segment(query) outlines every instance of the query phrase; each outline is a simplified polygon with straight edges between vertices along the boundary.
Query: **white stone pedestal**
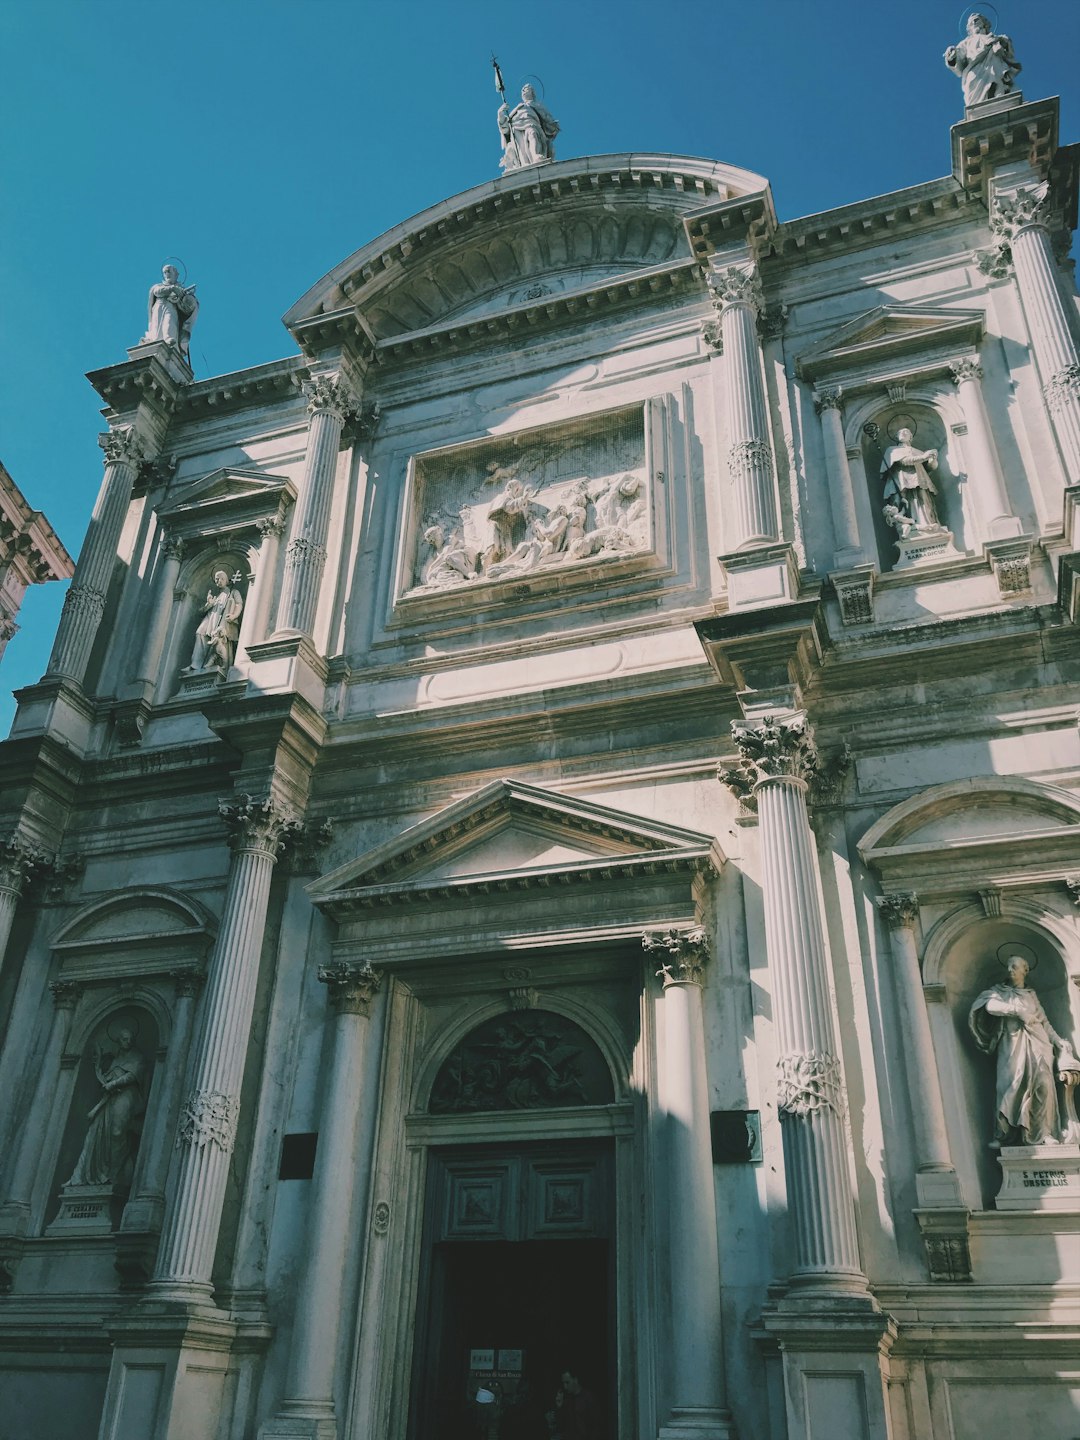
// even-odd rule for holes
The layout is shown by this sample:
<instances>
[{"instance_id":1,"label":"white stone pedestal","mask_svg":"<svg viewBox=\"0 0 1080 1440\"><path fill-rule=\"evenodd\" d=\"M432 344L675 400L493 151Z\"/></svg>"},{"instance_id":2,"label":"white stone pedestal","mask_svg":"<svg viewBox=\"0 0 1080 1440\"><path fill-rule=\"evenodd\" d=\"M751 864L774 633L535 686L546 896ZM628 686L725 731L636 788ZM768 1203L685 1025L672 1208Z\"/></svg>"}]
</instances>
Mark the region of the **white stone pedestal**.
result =
<instances>
[{"instance_id":1,"label":"white stone pedestal","mask_svg":"<svg viewBox=\"0 0 1080 1440\"><path fill-rule=\"evenodd\" d=\"M111 1209L114 1193L112 1185L90 1185L68 1184L63 1187L59 1213L47 1228L47 1235L85 1236L111 1234L113 1229Z\"/></svg>"},{"instance_id":2,"label":"white stone pedestal","mask_svg":"<svg viewBox=\"0 0 1080 1440\"><path fill-rule=\"evenodd\" d=\"M960 553L956 548L952 532L943 526L935 530L910 535L905 538L897 538L895 542L899 555L893 570L899 570L960 557Z\"/></svg>"},{"instance_id":3,"label":"white stone pedestal","mask_svg":"<svg viewBox=\"0 0 1080 1440\"><path fill-rule=\"evenodd\" d=\"M995 1203L997 1210L1052 1211L1080 1211L1080 1144L1071 1143L1002 1147L998 1155L1003 1174L1003 1184Z\"/></svg>"}]
</instances>

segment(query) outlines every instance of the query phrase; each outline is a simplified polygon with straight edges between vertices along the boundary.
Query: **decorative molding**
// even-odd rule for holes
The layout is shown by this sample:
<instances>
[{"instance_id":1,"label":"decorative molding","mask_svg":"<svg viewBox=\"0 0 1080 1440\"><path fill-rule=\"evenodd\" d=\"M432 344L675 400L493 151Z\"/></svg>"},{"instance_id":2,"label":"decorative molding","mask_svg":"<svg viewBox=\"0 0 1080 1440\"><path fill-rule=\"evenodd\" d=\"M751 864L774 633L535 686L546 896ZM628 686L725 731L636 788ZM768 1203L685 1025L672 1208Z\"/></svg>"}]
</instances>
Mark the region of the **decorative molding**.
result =
<instances>
[{"instance_id":1,"label":"decorative molding","mask_svg":"<svg viewBox=\"0 0 1080 1440\"><path fill-rule=\"evenodd\" d=\"M1053 413L1077 402L1080 398L1080 363L1073 362L1054 373L1043 388L1048 408Z\"/></svg>"},{"instance_id":2,"label":"decorative molding","mask_svg":"<svg viewBox=\"0 0 1080 1440\"><path fill-rule=\"evenodd\" d=\"M761 339L766 342L782 338L786 325L788 313L788 306L782 303L774 306L767 306L762 309L758 318L758 329Z\"/></svg>"},{"instance_id":3,"label":"decorative molding","mask_svg":"<svg viewBox=\"0 0 1080 1440\"><path fill-rule=\"evenodd\" d=\"M383 1200L376 1203L373 1210L372 1227L376 1235L383 1236L389 1232L391 1216L391 1205Z\"/></svg>"},{"instance_id":4,"label":"decorative molding","mask_svg":"<svg viewBox=\"0 0 1080 1440\"><path fill-rule=\"evenodd\" d=\"M924 1230L924 1239L930 1280L934 1283L969 1283L973 1280L968 1235L957 1231L953 1233ZM965 1219L967 1212L961 1212Z\"/></svg>"},{"instance_id":5,"label":"decorative molding","mask_svg":"<svg viewBox=\"0 0 1080 1440\"><path fill-rule=\"evenodd\" d=\"M916 892L896 892L885 894L875 900L879 913L891 929L913 928L919 916L919 900Z\"/></svg>"},{"instance_id":6,"label":"decorative molding","mask_svg":"<svg viewBox=\"0 0 1080 1440\"><path fill-rule=\"evenodd\" d=\"M184 1144L199 1149L214 1143L227 1157L235 1146L239 1100L220 1091L206 1090L193 1090L187 1100L180 1118L176 1146Z\"/></svg>"},{"instance_id":7,"label":"decorative molding","mask_svg":"<svg viewBox=\"0 0 1080 1440\"><path fill-rule=\"evenodd\" d=\"M740 753L740 772L725 771L718 777L738 794L766 780L778 778L792 778L805 782L811 781L820 768L820 760L807 719L800 713L783 719L767 716L756 724L736 720L732 722L731 733Z\"/></svg>"},{"instance_id":8,"label":"decorative molding","mask_svg":"<svg viewBox=\"0 0 1080 1440\"><path fill-rule=\"evenodd\" d=\"M707 276L707 282L714 301L721 309L740 304L748 306L759 316L764 306L761 283L756 267L751 265L736 265L710 271Z\"/></svg>"},{"instance_id":9,"label":"decorative molding","mask_svg":"<svg viewBox=\"0 0 1080 1440\"><path fill-rule=\"evenodd\" d=\"M302 389L306 398L309 415L328 414L342 424L357 413L361 404L349 386L337 374L322 374L303 382Z\"/></svg>"},{"instance_id":10,"label":"decorative molding","mask_svg":"<svg viewBox=\"0 0 1080 1440\"><path fill-rule=\"evenodd\" d=\"M1002 598L1007 599L1028 593L1031 589L1031 561L1029 545L1025 542L1022 546L1011 546L1000 553L988 552L991 565Z\"/></svg>"},{"instance_id":11,"label":"decorative molding","mask_svg":"<svg viewBox=\"0 0 1080 1440\"><path fill-rule=\"evenodd\" d=\"M843 411L843 388L839 386L823 388L814 392L814 404L816 412L819 416L826 410Z\"/></svg>"},{"instance_id":12,"label":"decorative molding","mask_svg":"<svg viewBox=\"0 0 1080 1440\"><path fill-rule=\"evenodd\" d=\"M1019 187L1014 191L995 194L990 211L990 226L994 233L1011 242L1021 230L1034 226L1049 228L1051 217L1049 182L1044 181L1032 187Z\"/></svg>"},{"instance_id":13,"label":"decorative molding","mask_svg":"<svg viewBox=\"0 0 1080 1440\"><path fill-rule=\"evenodd\" d=\"M56 1009L73 1009L76 1005L83 988L81 984L68 980L57 980L49 983L49 989Z\"/></svg>"},{"instance_id":14,"label":"decorative molding","mask_svg":"<svg viewBox=\"0 0 1080 1440\"><path fill-rule=\"evenodd\" d=\"M296 816L271 797L258 799L245 792L232 799L219 801L219 813L228 830L230 847L235 851L249 850L266 855L275 860L286 842L299 826Z\"/></svg>"},{"instance_id":15,"label":"decorative molding","mask_svg":"<svg viewBox=\"0 0 1080 1440\"><path fill-rule=\"evenodd\" d=\"M661 967L654 973L662 978L664 987L674 984L685 983L701 984L705 965L709 957L710 945L707 933L700 927L680 929L674 927L665 930L645 931L642 937L642 949L659 962Z\"/></svg>"},{"instance_id":16,"label":"decorative molding","mask_svg":"<svg viewBox=\"0 0 1080 1440\"><path fill-rule=\"evenodd\" d=\"M509 989L509 1004L511 1010L517 1011L538 1008L541 993L534 987L530 986L520 986Z\"/></svg>"},{"instance_id":17,"label":"decorative molding","mask_svg":"<svg viewBox=\"0 0 1080 1440\"><path fill-rule=\"evenodd\" d=\"M317 968L317 979L327 986L332 1007L337 1014L347 1013L368 1016L374 996L381 984L381 974L366 964L351 964L347 962L336 962Z\"/></svg>"},{"instance_id":18,"label":"decorative molding","mask_svg":"<svg viewBox=\"0 0 1080 1440\"><path fill-rule=\"evenodd\" d=\"M771 470L772 462L772 452L768 443L760 437L737 442L729 446L727 454L727 461L729 472L736 481L740 476L752 473L760 469Z\"/></svg>"},{"instance_id":19,"label":"decorative molding","mask_svg":"<svg viewBox=\"0 0 1080 1440\"><path fill-rule=\"evenodd\" d=\"M701 323L700 331L704 344L713 355L720 356L724 353L722 325L718 317Z\"/></svg>"},{"instance_id":20,"label":"decorative molding","mask_svg":"<svg viewBox=\"0 0 1080 1440\"><path fill-rule=\"evenodd\" d=\"M103 452L105 466L127 464L135 466L140 465L145 459L142 447L132 427L123 427L110 430L98 436L98 442Z\"/></svg>"},{"instance_id":21,"label":"decorative molding","mask_svg":"<svg viewBox=\"0 0 1080 1440\"><path fill-rule=\"evenodd\" d=\"M830 1052L816 1050L802 1053L790 1053L781 1057L778 1063L778 1106L783 1116L804 1118L825 1109L829 1109L842 1119L845 1111L842 1080L839 1062Z\"/></svg>"},{"instance_id":22,"label":"decorative molding","mask_svg":"<svg viewBox=\"0 0 1080 1440\"><path fill-rule=\"evenodd\" d=\"M989 886L978 890L979 898L983 908L984 914L987 918L1000 918L1002 911L1002 891L999 887Z\"/></svg>"}]
</instances>

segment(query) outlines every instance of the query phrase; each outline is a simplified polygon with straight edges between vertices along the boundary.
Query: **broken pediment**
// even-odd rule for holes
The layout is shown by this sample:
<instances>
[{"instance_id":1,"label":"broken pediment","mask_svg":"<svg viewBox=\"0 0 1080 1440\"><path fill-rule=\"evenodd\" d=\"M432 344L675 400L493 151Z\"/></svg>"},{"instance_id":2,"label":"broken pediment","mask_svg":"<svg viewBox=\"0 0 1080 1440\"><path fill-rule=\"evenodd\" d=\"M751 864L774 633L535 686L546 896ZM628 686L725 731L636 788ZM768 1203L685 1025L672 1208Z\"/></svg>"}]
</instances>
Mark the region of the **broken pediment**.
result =
<instances>
[{"instance_id":1,"label":"broken pediment","mask_svg":"<svg viewBox=\"0 0 1080 1440\"><path fill-rule=\"evenodd\" d=\"M917 306L880 306L846 323L820 343L800 356L796 364L800 376L809 381L848 378L853 372L870 371L876 376L883 368L904 368L915 356L947 354L952 358L977 348L985 329L984 312Z\"/></svg>"},{"instance_id":2,"label":"broken pediment","mask_svg":"<svg viewBox=\"0 0 1080 1440\"><path fill-rule=\"evenodd\" d=\"M266 474L262 471L224 467L179 487L167 501L158 507L158 514L170 532L181 538L236 530L255 525L259 520L283 513L285 507L294 501L296 492L293 482L284 476Z\"/></svg>"}]
</instances>

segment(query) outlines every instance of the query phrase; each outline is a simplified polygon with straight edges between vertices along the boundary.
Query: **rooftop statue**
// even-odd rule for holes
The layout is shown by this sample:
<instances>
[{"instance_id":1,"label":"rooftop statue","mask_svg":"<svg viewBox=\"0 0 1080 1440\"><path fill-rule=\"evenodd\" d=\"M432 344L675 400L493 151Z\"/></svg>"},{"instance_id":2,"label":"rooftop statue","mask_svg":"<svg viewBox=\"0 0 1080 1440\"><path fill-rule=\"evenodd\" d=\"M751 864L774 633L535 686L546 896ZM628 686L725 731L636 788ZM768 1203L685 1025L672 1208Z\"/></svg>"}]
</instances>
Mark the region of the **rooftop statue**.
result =
<instances>
[{"instance_id":1,"label":"rooftop statue","mask_svg":"<svg viewBox=\"0 0 1080 1440\"><path fill-rule=\"evenodd\" d=\"M148 327L141 343L157 341L172 345L188 363L191 331L199 308L194 286L187 287L180 283L178 270L171 264L165 264L162 271L162 281L151 286L148 297Z\"/></svg>"},{"instance_id":2,"label":"rooftop statue","mask_svg":"<svg viewBox=\"0 0 1080 1440\"><path fill-rule=\"evenodd\" d=\"M1009 36L994 34L989 20L982 14L974 13L968 18L965 38L956 45L948 47L944 55L945 63L960 78L966 108L990 100L999 99L1012 92L1014 77L1022 70L1014 55Z\"/></svg>"},{"instance_id":3,"label":"rooftop statue","mask_svg":"<svg viewBox=\"0 0 1080 1440\"><path fill-rule=\"evenodd\" d=\"M512 108L508 105L500 69L493 57L497 88L503 99L497 118L503 145L503 156L499 167L506 173L522 168L553 161L555 157L553 143L561 127L550 113L536 98L534 87L526 83L522 89L520 102Z\"/></svg>"}]
</instances>

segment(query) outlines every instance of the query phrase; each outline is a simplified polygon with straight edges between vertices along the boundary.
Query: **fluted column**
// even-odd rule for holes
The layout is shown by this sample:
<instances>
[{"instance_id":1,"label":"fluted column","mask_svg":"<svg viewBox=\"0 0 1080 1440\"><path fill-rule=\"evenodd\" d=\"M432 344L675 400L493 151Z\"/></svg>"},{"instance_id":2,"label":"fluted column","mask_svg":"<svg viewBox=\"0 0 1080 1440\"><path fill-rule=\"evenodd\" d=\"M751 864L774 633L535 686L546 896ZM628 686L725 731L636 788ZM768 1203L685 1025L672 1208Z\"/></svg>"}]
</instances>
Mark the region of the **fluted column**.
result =
<instances>
[{"instance_id":1,"label":"fluted column","mask_svg":"<svg viewBox=\"0 0 1080 1440\"><path fill-rule=\"evenodd\" d=\"M278 630L312 634L317 612L321 582L327 559L327 539L338 455L345 419L358 408L356 399L340 375L321 375L305 383L310 421L306 456L295 531L287 550L286 564L278 613Z\"/></svg>"},{"instance_id":2,"label":"fluted column","mask_svg":"<svg viewBox=\"0 0 1080 1440\"><path fill-rule=\"evenodd\" d=\"M854 493L848 461L842 414L843 391L840 386L822 389L814 394L815 409L820 417L837 564L849 565L865 558L860 541Z\"/></svg>"},{"instance_id":3,"label":"fluted column","mask_svg":"<svg viewBox=\"0 0 1080 1440\"><path fill-rule=\"evenodd\" d=\"M62 1097L58 1081L61 1063L81 987L73 982L57 981L49 986L55 1006L52 1024L28 1111L18 1133L19 1137L4 1203L0 1208L0 1234L24 1234L29 1223L42 1147L45 1137L56 1132L64 1122L58 1112Z\"/></svg>"},{"instance_id":4,"label":"fluted column","mask_svg":"<svg viewBox=\"0 0 1080 1440\"><path fill-rule=\"evenodd\" d=\"M161 564L151 600L151 618L136 677L137 682L156 685L160 679L161 660L172 612L184 551L183 541L177 537L163 535L161 543Z\"/></svg>"},{"instance_id":5,"label":"fluted column","mask_svg":"<svg viewBox=\"0 0 1080 1440\"><path fill-rule=\"evenodd\" d=\"M1009 246L1046 401L1060 444L1069 483L1080 483L1080 359L1069 316L1069 309L1058 280L1050 229L1052 213L1048 182L996 195L991 215L992 228Z\"/></svg>"},{"instance_id":6,"label":"fluted column","mask_svg":"<svg viewBox=\"0 0 1080 1440\"><path fill-rule=\"evenodd\" d=\"M734 550L774 542L779 538L773 460L769 434L769 415L763 380L761 351L755 324L762 304L760 284L754 265L735 265L709 273L708 281L718 310L722 329L725 412L729 441L727 459L735 500Z\"/></svg>"},{"instance_id":7,"label":"fluted column","mask_svg":"<svg viewBox=\"0 0 1080 1440\"><path fill-rule=\"evenodd\" d=\"M921 1206L962 1205L957 1178L951 1157L939 1078L924 994L915 933L919 904L917 894L901 891L878 898L876 906L889 928L896 998L898 1004L907 1089L911 1104L915 1143L918 1199Z\"/></svg>"},{"instance_id":8,"label":"fluted column","mask_svg":"<svg viewBox=\"0 0 1080 1440\"><path fill-rule=\"evenodd\" d=\"M229 830L232 853L221 925L210 972L202 1029L192 1070L194 1084L181 1113L177 1144L179 1155L177 1182L169 1200L152 1288L157 1292L208 1299L230 1155L235 1143L242 1078L249 1040L272 871L284 839L294 821L272 800L257 800L243 794L234 802L222 802L220 811Z\"/></svg>"},{"instance_id":9,"label":"fluted column","mask_svg":"<svg viewBox=\"0 0 1080 1440\"><path fill-rule=\"evenodd\" d=\"M0 974L2 970L11 930L19 900L28 881L48 864L48 857L17 836L12 836L0 846Z\"/></svg>"},{"instance_id":10,"label":"fluted column","mask_svg":"<svg viewBox=\"0 0 1080 1440\"><path fill-rule=\"evenodd\" d=\"M276 570L279 545L285 526L284 516L279 512L258 521L258 528L261 538L256 562L254 579L248 592L236 649L237 661L245 652L250 644L266 637L269 631L268 619Z\"/></svg>"},{"instance_id":11,"label":"fluted column","mask_svg":"<svg viewBox=\"0 0 1080 1440\"><path fill-rule=\"evenodd\" d=\"M327 1440L336 1432L333 1392L348 1254L356 1239L350 1225L355 1193L367 1186L367 1166L360 1163L356 1148L361 1104L367 1019L381 977L368 967L340 963L319 968L319 979L329 987L331 1011L329 1074L322 1100L305 1259L298 1290L284 1401L276 1418L261 1433L309 1434Z\"/></svg>"},{"instance_id":12,"label":"fluted column","mask_svg":"<svg viewBox=\"0 0 1080 1440\"><path fill-rule=\"evenodd\" d=\"M105 477L93 512L72 583L64 600L60 622L46 674L82 683L96 635L102 619L132 489L144 454L132 428L117 428L99 437L105 460Z\"/></svg>"},{"instance_id":13,"label":"fluted column","mask_svg":"<svg viewBox=\"0 0 1080 1440\"><path fill-rule=\"evenodd\" d=\"M990 538L1016 534L1020 525L1011 512L1005 483L991 429L982 389L983 369L977 360L966 357L951 362L950 368L967 428L966 449L969 459L969 478L973 485L985 534Z\"/></svg>"},{"instance_id":14,"label":"fluted column","mask_svg":"<svg viewBox=\"0 0 1080 1440\"><path fill-rule=\"evenodd\" d=\"M702 929L645 932L643 949L660 964L656 974L663 979L663 1045L659 1077L659 1106L665 1118L672 1312L672 1430L662 1427L661 1436L680 1431L723 1437L733 1433L724 1398L719 1269L702 999L702 974L708 958L708 938Z\"/></svg>"},{"instance_id":15,"label":"fluted column","mask_svg":"<svg viewBox=\"0 0 1080 1440\"><path fill-rule=\"evenodd\" d=\"M758 807L767 954L774 991L774 1009L779 1055L778 1099L795 1251L793 1282L818 1289L865 1290L866 1282L860 1266L845 1134L846 1101L831 1003L817 855L807 813L807 783L819 767L809 727L801 712L777 720L770 716L757 723L733 722L732 732L741 754L741 770L728 781L736 791L751 788Z\"/></svg>"}]
</instances>

